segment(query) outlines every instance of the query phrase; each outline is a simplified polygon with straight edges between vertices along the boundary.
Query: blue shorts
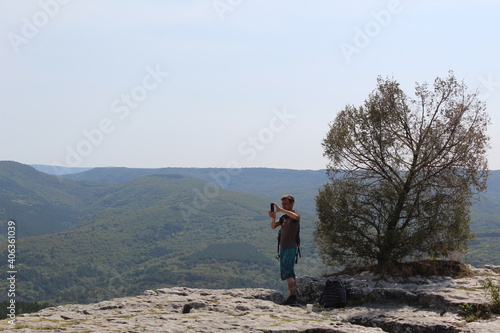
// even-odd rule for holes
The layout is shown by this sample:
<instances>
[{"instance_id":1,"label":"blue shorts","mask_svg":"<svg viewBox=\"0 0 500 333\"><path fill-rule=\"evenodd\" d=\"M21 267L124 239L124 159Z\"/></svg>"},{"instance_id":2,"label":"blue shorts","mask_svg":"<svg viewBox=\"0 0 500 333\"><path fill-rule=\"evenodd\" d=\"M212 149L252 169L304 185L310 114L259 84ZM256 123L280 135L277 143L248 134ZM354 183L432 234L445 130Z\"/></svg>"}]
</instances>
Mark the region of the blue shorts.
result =
<instances>
[{"instance_id":1,"label":"blue shorts","mask_svg":"<svg viewBox=\"0 0 500 333\"><path fill-rule=\"evenodd\" d=\"M294 268L296 253L296 248L289 248L287 249L281 249L280 252L280 264L281 280L285 280L289 278L295 278Z\"/></svg>"}]
</instances>

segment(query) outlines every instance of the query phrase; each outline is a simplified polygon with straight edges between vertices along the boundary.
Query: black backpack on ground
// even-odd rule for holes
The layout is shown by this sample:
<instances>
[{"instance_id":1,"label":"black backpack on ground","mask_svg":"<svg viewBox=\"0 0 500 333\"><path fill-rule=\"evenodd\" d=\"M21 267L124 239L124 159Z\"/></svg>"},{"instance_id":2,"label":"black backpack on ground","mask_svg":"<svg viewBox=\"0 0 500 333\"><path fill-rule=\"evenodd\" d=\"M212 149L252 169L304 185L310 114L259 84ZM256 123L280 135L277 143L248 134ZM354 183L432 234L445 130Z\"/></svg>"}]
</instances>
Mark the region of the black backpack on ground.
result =
<instances>
[{"instance_id":1,"label":"black backpack on ground","mask_svg":"<svg viewBox=\"0 0 500 333\"><path fill-rule=\"evenodd\" d=\"M319 300L319 306L326 308L342 308L346 306L347 300L346 293L346 289L341 281L335 280L327 280L325 286L324 290Z\"/></svg>"}]
</instances>

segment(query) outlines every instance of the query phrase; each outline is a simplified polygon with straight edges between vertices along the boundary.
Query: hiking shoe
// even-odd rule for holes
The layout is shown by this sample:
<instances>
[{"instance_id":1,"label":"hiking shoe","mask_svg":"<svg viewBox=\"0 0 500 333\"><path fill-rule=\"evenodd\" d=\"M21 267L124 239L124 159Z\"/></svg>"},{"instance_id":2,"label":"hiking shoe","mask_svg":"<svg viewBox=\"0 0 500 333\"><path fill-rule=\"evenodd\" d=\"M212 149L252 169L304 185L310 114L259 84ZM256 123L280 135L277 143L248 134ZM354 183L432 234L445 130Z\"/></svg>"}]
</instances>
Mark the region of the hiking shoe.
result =
<instances>
[{"instance_id":1,"label":"hiking shoe","mask_svg":"<svg viewBox=\"0 0 500 333\"><path fill-rule=\"evenodd\" d=\"M290 295L284 303L281 304L284 305L296 305L297 303L297 297L294 295Z\"/></svg>"}]
</instances>

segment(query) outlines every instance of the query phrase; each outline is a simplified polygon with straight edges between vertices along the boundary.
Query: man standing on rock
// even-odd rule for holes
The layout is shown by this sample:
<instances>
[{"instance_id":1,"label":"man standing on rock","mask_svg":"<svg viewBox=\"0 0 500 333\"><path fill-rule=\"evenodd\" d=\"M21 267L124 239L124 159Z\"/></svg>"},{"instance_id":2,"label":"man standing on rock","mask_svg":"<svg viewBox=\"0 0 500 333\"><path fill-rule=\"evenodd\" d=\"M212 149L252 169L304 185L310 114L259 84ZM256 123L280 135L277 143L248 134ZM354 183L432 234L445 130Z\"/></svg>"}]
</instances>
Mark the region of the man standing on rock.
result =
<instances>
[{"instance_id":1,"label":"man standing on rock","mask_svg":"<svg viewBox=\"0 0 500 333\"><path fill-rule=\"evenodd\" d=\"M268 212L269 215L272 219L271 228L274 229L281 225L280 246L280 254L279 252L280 265L281 279L286 280L289 291L289 296L283 304L288 305L297 304L296 290L296 286L294 268L295 260L298 246L296 236L299 230L300 222L300 214L296 213L293 208L295 199L292 195L285 195L281 198L282 206L281 208L277 203L273 203L276 209ZM283 213L283 215L276 222L276 213Z\"/></svg>"}]
</instances>

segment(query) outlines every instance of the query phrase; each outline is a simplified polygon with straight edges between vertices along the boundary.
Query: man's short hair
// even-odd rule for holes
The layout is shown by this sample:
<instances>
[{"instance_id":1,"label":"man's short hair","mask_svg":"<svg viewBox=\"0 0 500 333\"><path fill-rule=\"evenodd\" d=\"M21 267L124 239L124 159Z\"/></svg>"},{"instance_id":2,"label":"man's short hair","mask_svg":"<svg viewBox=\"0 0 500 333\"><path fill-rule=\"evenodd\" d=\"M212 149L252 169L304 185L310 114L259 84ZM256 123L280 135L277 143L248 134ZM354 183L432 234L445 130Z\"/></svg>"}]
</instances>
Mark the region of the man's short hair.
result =
<instances>
[{"instance_id":1,"label":"man's short hair","mask_svg":"<svg viewBox=\"0 0 500 333\"><path fill-rule=\"evenodd\" d=\"M288 194L283 196L282 195L281 200L287 199L292 203L294 203L295 200L293 196Z\"/></svg>"}]
</instances>

